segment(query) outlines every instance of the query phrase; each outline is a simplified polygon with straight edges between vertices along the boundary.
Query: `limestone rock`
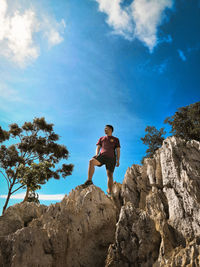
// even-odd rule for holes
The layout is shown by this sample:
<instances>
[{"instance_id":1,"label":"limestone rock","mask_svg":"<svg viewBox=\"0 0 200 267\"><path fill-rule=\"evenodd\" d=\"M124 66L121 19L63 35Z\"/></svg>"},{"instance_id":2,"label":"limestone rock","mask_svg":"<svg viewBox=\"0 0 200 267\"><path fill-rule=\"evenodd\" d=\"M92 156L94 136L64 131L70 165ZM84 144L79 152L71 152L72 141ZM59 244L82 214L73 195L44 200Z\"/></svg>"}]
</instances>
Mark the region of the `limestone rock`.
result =
<instances>
[{"instance_id":1,"label":"limestone rock","mask_svg":"<svg viewBox=\"0 0 200 267\"><path fill-rule=\"evenodd\" d=\"M115 242L109 248L106 262L106 266L113 267L129 266L133 267L160 266L200 266L200 244L199 240L200 236L200 143L194 140L187 142L178 138L170 137L165 140L161 148L157 150L153 158L144 160L144 166L134 165L127 170L122 186L121 193L123 200L123 204L120 213L115 235Z\"/></svg>"},{"instance_id":2,"label":"limestone rock","mask_svg":"<svg viewBox=\"0 0 200 267\"><path fill-rule=\"evenodd\" d=\"M116 181L113 183L112 194L112 200L113 200L115 205L117 209L117 217L118 219L119 215L123 201L123 199L121 195L121 192L122 184L116 182Z\"/></svg>"},{"instance_id":3,"label":"limestone rock","mask_svg":"<svg viewBox=\"0 0 200 267\"><path fill-rule=\"evenodd\" d=\"M35 203L25 202L26 203L17 204L8 208L5 212L3 216L0 216L0 236L3 236L16 232L17 230L27 226L32 220L37 218L41 216L45 211L47 207L44 205L40 205Z\"/></svg>"},{"instance_id":4,"label":"limestone rock","mask_svg":"<svg viewBox=\"0 0 200 267\"><path fill-rule=\"evenodd\" d=\"M141 213L139 209L134 209L136 208L129 202L122 207L119 220L117 224L116 235L117 240L115 245L110 245L106 266L121 266L119 267L128 266L141 266L141 263L144 266L151 266L156 261L158 257L161 239L159 232L155 228L154 221L149 217L147 217L145 213ZM143 263L147 263L147 265L144 265ZM109 254L112 253L112 256Z\"/></svg>"},{"instance_id":5,"label":"limestone rock","mask_svg":"<svg viewBox=\"0 0 200 267\"><path fill-rule=\"evenodd\" d=\"M33 267L37 266L44 267L48 267L53 266L53 259L52 255L51 244L47 234L45 230L30 227L26 227L16 231L16 232L6 237L0 237L0 247L1 251L0 256L0 266L7 267L7 266L18 267Z\"/></svg>"},{"instance_id":6,"label":"limestone rock","mask_svg":"<svg viewBox=\"0 0 200 267\"><path fill-rule=\"evenodd\" d=\"M72 267L85 266L103 266L105 261L109 245L114 242L114 235L117 216L116 215L117 210L113 201L106 196L103 191L93 185L86 188L79 186L74 190L59 203L46 207L44 212L39 216L26 225L23 225L23 216L18 216L21 221L17 230L8 231L0 232L0 266L16 267L21 266L26 267L30 266L47 267L53 266L60 267L68 266ZM17 213L25 215L25 210L28 209L29 203L23 203L13 208L22 210ZM6 213L2 220L6 220ZM37 212L39 213L40 206Z\"/></svg>"}]
</instances>

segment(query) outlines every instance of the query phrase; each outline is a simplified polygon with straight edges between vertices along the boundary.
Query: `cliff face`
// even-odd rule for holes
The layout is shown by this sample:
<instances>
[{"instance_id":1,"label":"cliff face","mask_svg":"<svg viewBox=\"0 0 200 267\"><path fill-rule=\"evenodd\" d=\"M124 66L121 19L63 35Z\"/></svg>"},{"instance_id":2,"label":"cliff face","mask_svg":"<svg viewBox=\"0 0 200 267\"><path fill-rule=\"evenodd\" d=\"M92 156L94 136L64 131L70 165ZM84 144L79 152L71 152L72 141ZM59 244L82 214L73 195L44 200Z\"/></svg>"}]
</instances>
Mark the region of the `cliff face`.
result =
<instances>
[{"instance_id":1,"label":"cliff face","mask_svg":"<svg viewBox=\"0 0 200 267\"><path fill-rule=\"evenodd\" d=\"M162 147L156 153L153 159L146 159L143 166L133 165L126 173L122 186L121 195L123 203L117 224L114 244L110 245L108 253L106 266L196 266L200 266L200 143L195 141L187 142L173 137L165 140Z\"/></svg>"},{"instance_id":2,"label":"cliff face","mask_svg":"<svg viewBox=\"0 0 200 267\"><path fill-rule=\"evenodd\" d=\"M59 203L48 207L31 203L18 204L9 208L4 215L0 217L0 266L5 267L31 266L58 267L90 267L114 266L118 267L151 266L200 266L200 143L195 141L187 142L173 137L165 140L162 147L157 151L153 159L146 159L143 166L135 165L128 169L122 185L115 183L113 190L114 194L111 200L100 189L93 185L86 188L79 186L74 190Z\"/></svg>"}]
</instances>

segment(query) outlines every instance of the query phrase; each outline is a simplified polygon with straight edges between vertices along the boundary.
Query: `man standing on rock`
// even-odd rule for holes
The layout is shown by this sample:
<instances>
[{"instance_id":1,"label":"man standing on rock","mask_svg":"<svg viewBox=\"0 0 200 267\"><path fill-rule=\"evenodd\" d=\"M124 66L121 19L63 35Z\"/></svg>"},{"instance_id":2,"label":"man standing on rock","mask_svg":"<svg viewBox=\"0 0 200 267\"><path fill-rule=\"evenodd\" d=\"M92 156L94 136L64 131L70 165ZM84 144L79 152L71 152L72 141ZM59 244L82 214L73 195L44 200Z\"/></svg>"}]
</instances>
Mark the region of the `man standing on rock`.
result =
<instances>
[{"instance_id":1,"label":"man standing on rock","mask_svg":"<svg viewBox=\"0 0 200 267\"><path fill-rule=\"evenodd\" d=\"M106 136L101 137L98 141L97 143L96 154L89 162L88 175L88 180L83 184L86 186L93 184L92 179L95 170L95 166L101 167L101 166L105 164L107 173L108 181L108 188L107 190L108 196L111 196L113 183L113 175L115 167L116 166L118 167L120 163L119 164L120 154L120 144L119 139L113 136L112 135L112 134L114 130L113 126L109 125L105 125L105 132Z\"/></svg>"}]
</instances>

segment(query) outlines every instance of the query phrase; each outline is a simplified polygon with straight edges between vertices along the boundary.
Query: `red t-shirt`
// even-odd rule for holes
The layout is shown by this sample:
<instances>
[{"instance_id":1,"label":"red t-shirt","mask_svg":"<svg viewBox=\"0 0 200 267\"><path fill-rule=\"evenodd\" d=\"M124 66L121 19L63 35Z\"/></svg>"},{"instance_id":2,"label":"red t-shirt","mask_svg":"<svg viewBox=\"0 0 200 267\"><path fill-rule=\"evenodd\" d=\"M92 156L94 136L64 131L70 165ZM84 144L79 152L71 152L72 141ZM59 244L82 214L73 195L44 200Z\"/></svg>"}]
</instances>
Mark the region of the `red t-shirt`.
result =
<instances>
[{"instance_id":1,"label":"red t-shirt","mask_svg":"<svg viewBox=\"0 0 200 267\"><path fill-rule=\"evenodd\" d=\"M100 145L101 147L101 149L100 154L104 154L105 156L112 157L112 158L115 157L115 149L118 147L120 147L120 144L119 139L113 136L104 136L102 137L101 137L98 141L96 145Z\"/></svg>"}]
</instances>

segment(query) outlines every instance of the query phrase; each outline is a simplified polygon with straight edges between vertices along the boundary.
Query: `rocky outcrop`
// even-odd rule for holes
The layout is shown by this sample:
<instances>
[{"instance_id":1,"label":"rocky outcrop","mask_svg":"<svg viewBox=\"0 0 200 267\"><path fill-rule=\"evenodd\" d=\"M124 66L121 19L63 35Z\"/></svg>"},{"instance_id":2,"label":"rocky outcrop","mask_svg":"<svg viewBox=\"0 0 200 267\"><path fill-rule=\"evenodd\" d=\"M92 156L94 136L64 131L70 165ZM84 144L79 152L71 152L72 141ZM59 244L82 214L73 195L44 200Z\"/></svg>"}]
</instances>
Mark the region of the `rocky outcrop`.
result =
<instances>
[{"instance_id":1,"label":"rocky outcrop","mask_svg":"<svg viewBox=\"0 0 200 267\"><path fill-rule=\"evenodd\" d=\"M47 207L41 207L36 204L30 203L25 203L11 207L6 211L5 215L1 217L1 223L8 224L8 230L0 231L0 266L5 267L31 267L48 267L52 266L59 267L70 266L68 267L85 266L104 266L108 248L110 244L114 242L114 237L117 215L117 210L112 200L107 197L101 189L92 185L86 188L79 186L63 199L61 203ZM29 216L25 216L28 210L32 210ZM14 228L12 224L16 224Z\"/></svg>"},{"instance_id":2,"label":"rocky outcrop","mask_svg":"<svg viewBox=\"0 0 200 267\"><path fill-rule=\"evenodd\" d=\"M36 205L33 203L20 203L22 204L17 204L7 209L5 215L0 217L0 236L5 236L13 233L17 231L17 230L27 226L32 220L38 218L43 214L44 214L47 208L46 206L42 205Z\"/></svg>"},{"instance_id":3,"label":"rocky outcrop","mask_svg":"<svg viewBox=\"0 0 200 267\"><path fill-rule=\"evenodd\" d=\"M200 143L196 141L184 142L186 141L173 137L165 140L162 147L157 151L152 159L146 159L143 166L134 165L127 170L122 186L121 195L123 199L123 203L116 229L115 239L115 243L110 245L107 258L106 265L110 267L141 266L200 266L200 162Z\"/></svg>"},{"instance_id":4,"label":"rocky outcrop","mask_svg":"<svg viewBox=\"0 0 200 267\"><path fill-rule=\"evenodd\" d=\"M79 186L74 190L59 203L48 207L31 203L22 203L9 208L0 219L0 267L36 266L41 267L95 267L127 267L156 267L165 266L169 267L200 266L200 143L195 141L186 142L173 136L165 140L162 147L158 149L152 159L145 159L143 166L134 165L127 170L122 184L114 183L112 199L108 198L101 189L93 185L86 188Z\"/></svg>"}]
</instances>

